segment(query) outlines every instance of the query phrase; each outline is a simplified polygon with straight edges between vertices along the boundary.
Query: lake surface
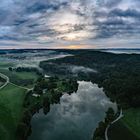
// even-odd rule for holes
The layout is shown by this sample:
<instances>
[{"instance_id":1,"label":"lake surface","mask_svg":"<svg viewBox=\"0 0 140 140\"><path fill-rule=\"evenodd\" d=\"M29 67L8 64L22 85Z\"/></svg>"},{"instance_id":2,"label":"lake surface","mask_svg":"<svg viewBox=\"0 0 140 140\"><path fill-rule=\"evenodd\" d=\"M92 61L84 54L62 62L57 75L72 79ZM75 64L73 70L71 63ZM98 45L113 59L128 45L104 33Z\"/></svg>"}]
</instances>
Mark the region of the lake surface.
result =
<instances>
[{"instance_id":1,"label":"lake surface","mask_svg":"<svg viewBox=\"0 0 140 140\"><path fill-rule=\"evenodd\" d=\"M103 120L105 116L105 112L107 111L108 107L112 107L116 110L116 104L111 102L106 96L104 93L102 88L98 88L97 84L93 84L90 82L80 81L77 93L74 93L70 95L66 94L61 97L60 104L55 104L51 106L50 112L46 115L43 114L42 110L32 118L32 134L29 138L29 140L91 140L92 135L98 124L98 122Z\"/></svg>"}]
</instances>

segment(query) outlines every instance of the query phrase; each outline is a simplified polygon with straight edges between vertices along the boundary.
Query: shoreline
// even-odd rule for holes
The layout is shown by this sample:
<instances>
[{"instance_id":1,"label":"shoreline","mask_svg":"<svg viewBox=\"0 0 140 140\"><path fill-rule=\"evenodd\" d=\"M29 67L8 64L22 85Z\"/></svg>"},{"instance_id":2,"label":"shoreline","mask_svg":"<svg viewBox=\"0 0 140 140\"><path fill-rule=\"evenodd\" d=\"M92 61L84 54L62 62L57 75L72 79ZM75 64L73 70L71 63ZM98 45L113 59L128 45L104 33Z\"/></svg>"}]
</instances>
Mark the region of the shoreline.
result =
<instances>
[{"instance_id":1,"label":"shoreline","mask_svg":"<svg viewBox=\"0 0 140 140\"><path fill-rule=\"evenodd\" d=\"M109 140L108 135L108 131L110 127L111 126L116 122L123 117L122 110L121 108L120 110L118 106L117 113L116 111L115 113L113 108L108 108L107 112L106 113L106 117L105 115L104 120L100 121L98 124L98 125L93 133L92 139L94 140L94 139L98 138L106 140Z\"/></svg>"},{"instance_id":2,"label":"shoreline","mask_svg":"<svg viewBox=\"0 0 140 140\"><path fill-rule=\"evenodd\" d=\"M27 108L29 107L26 102L29 98L33 96L33 92L32 91L28 91L28 92L24 100L23 106L25 110L24 109L23 116L21 119L17 128L16 135L16 139L19 140L28 140L28 137L31 135L32 131L31 121L33 117L36 113L39 113L39 110L42 109L43 109L44 115L48 115L47 114L50 110L50 106L51 104L55 104L59 103L60 99L63 95L63 91L57 98L56 100L55 97L53 97L55 101L53 103L49 103L47 99L49 99L42 96L41 97L42 99L38 102L34 104L31 108ZM71 94L74 92L76 92L78 89L78 85L79 85L77 81L75 82L78 84L73 83L74 87L72 90L68 90L65 92L64 93ZM36 98L38 98L37 96Z\"/></svg>"},{"instance_id":3,"label":"shoreline","mask_svg":"<svg viewBox=\"0 0 140 140\"><path fill-rule=\"evenodd\" d=\"M112 125L118 121L124 116L122 112L122 109L120 109L120 114L119 115L114 121L107 125L106 129L105 130L105 140L109 140L108 134L108 130Z\"/></svg>"}]
</instances>

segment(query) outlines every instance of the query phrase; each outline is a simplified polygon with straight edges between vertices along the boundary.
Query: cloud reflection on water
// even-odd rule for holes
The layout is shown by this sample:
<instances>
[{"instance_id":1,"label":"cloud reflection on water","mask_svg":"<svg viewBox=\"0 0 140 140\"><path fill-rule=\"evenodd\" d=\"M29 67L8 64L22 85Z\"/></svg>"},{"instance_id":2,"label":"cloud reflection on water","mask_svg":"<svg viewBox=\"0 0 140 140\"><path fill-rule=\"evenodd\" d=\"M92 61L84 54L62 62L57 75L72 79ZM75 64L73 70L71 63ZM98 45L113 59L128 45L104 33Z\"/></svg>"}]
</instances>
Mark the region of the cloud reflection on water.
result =
<instances>
[{"instance_id":1,"label":"cloud reflection on water","mask_svg":"<svg viewBox=\"0 0 140 140\"><path fill-rule=\"evenodd\" d=\"M102 88L97 88L99 87L95 84L90 83L92 82L86 82L83 81L79 82L79 87L77 93L74 93L70 95L67 94L63 95L59 104L52 105L51 108L50 112L49 112L46 117L41 111L41 113L34 116L32 121L33 131L32 136L28 139L31 140L82 140L87 140L91 138L92 133L95 129L97 126L99 121L103 120L106 111L108 107L112 107L116 108L115 104L111 103L104 93Z\"/></svg>"}]
</instances>

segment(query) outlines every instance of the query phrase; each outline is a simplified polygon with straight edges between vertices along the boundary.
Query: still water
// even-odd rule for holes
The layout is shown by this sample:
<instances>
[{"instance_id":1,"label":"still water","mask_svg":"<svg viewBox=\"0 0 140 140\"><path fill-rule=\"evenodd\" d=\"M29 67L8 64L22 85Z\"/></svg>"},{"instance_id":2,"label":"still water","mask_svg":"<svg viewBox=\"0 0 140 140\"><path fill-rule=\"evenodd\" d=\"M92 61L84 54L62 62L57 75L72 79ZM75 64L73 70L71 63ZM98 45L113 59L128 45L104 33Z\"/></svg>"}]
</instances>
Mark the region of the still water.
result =
<instances>
[{"instance_id":1,"label":"still water","mask_svg":"<svg viewBox=\"0 0 140 140\"><path fill-rule=\"evenodd\" d=\"M50 112L46 115L43 114L42 110L32 118L32 134L29 138L29 140L91 140L92 133L93 133L97 126L99 121L103 120L105 116L105 112L107 111L108 107L112 107L116 110L116 104L111 102L106 96L102 88L99 88L96 84L92 84L91 82L80 81L77 93L74 93L70 95L66 94L61 97L60 104L56 104L51 106Z\"/></svg>"}]
</instances>

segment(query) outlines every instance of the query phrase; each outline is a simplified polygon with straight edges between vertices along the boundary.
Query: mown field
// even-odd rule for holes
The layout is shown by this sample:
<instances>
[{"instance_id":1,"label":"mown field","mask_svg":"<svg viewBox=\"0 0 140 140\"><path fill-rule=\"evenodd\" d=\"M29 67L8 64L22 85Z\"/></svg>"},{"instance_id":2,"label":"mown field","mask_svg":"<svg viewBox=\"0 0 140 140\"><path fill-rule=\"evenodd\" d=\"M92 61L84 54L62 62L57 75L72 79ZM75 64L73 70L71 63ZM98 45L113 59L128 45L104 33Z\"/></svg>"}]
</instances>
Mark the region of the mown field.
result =
<instances>
[{"instance_id":1,"label":"mown field","mask_svg":"<svg viewBox=\"0 0 140 140\"><path fill-rule=\"evenodd\" d=\"M0 81L0 88L4 83Z\"/></svg>"},{"instance_id":2,"label":"mown field","mask_svg":"<svg viewBox=\"0 0 140 140\"><path fill-rule=\"evenodd\" d=\"M4 68L2 69L14 66L14 64L7 62L0 62L0 68Z\"/></svg>"},{"instance_id":3,"label":"mown field","mask_svg":"<svg viewBox=\"0 0 140 140\"><path fill-rule=\"evenodd\" d=\"M117 122L109 128L108 134L109 140L140 140L137 136L132 133L122 122L123 121L119 121Z\"/></svg>"},{"instance_id":4,"label":"mown field","mask_svg":"<svg viewBox=\"0 0 140 140\"><path fill-rule=\"evenodd\" d=\"M133 108L123 111L124 115L124 117L119 121L114 124L110 127L108 135L109 135L109 140L125 140L123 139L130 140L140 140L140 109L138 108L136 109Z\"/></svg>"},{"instance_id":5,"label":"mown field","mask_svg":"<svg viewBox=\"0 0 140 140\"><path fill-rule=\"evenodd\" d=\"M9 77L9 78L11 82L20 86L30 87L28 88L33 87L35 81L37 80L38 76L35 72L20 72L10 71L7 69L2 69L0 66L0 73L2 73Z\"/></svg>"},{"instance_id":6,"label":"mown field","mask_svg":"<svg viewBox=\"0 0 140 140\"><path fill-rule=\"evenodd\" d=\"M7 86L0 90L0 140L15 140L15 135L16 129L20 119L21 119L22 115L23 108L22 104L23 105L24 98L26 94L26 90L18 87L11 84L8 84Z\"/></svg>"},{"instance_id":7,"label":"mown field","mask_svg":"<svg viewBox=\"0 0 140 140\"><path fill-rule=\"evenodd\" d=\"M34 83L38 77L38 75L34 72L21 72L9 71L8 68L12 66L14 66L10 63L0 62L0 73L1 73L9 77L11 83L10 83L5 87L1 89L0 90L0 140L15 140L15 135L17 127L18 124L23 114L22 114L24 110L23 109L23 102L27 91L23 88L17 86L21 86L31 88L33 87ZM0 83L0 86L4 85L2 84L4 83ZM15 85L11 84L13 83L17 85Z\"/></svg>"},{"instance_id":8,"label":"mown field","mask_svg":"<svg viewBox=\"0 0 140 140\"><path fill-rule=\"evenodd\" d=\"M132 132L140 139L140 108L134 108L136 109L132 108L127 110L123 113L125 114L122 120L122 121L127 128Z\"/></svg>"}]
</instances>

